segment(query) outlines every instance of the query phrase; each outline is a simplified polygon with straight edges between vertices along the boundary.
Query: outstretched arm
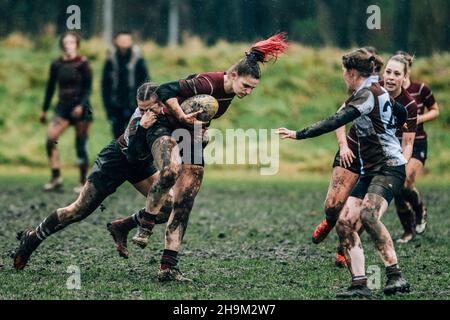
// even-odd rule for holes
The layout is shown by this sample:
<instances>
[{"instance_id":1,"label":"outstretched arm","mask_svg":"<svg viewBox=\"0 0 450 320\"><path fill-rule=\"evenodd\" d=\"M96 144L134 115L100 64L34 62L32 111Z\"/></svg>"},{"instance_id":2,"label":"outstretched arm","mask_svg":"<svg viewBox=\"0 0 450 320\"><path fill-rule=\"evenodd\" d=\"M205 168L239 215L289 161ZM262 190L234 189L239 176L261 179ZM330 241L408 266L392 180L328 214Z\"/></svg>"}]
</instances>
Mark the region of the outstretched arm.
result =
<instances>
[{"instance_id":1,"label":"outstretched arm","mask_svg":"<svg viewBox=\"0 0 450 320\"><path fill-rule=\"evenodd\" d=\"M357 109L352 106L347 106L349 107L344 108L328 118L320 121L306 128L299 131L295 131L289 130L285 128L278 128L277 133L281 135L283 139L289 138L298 140L316 137L332 131L358 118L361 114Z\"/></svg>"}]
</instances>

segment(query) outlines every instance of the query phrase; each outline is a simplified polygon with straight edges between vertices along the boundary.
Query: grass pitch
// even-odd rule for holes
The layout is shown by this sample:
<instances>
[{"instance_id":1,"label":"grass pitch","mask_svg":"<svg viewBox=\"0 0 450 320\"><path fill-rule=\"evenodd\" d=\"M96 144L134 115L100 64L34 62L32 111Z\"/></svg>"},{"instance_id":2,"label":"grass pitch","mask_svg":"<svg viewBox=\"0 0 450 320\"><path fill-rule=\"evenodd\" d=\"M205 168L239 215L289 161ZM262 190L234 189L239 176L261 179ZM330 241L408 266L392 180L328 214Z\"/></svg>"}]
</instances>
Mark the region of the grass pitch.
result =
<instances>
[{"instance_id":1,"label":"grass pitch","mask_svg":"<svg viewBox=\"0 0 450 320\"><path fill-rule=\"evenodd\" d=\"M117 255L113 242L105 227L108 221L126 215L143 206L145 200L131 187L126 185L104 202L105 211L98 210L83 222L71 226L48 239L33 255L27 268L20 272L13 270L9 252L16 247L15 233L28 226L34 226L56 208L70 203L75 197L71 190L76 180L67 178L65 191L58 193L42 193L41 188L47 176L0 177L0 299L280 299L334 299L336 292L349 284L349 272L334 266L334 255L338 237L333 233L322 245L311 244L311 234L318 222L323 218L322 205L327 189L327 177L308 180L254 179L238 182L232 180L208 175L196 201L185 239L179 266L186 276L194 279L193 284L159 283L156 276L163 245L164 226L157 226L148 247L143 251L130 243L130 258L126 261ZM450 295L450 246L448 209L450 205L449 182L436 185L424 182L420 187L424 194L429 214L429 227L424 235L407 245L396 246L401 267L412 288L411 294L392 297L392 299L448 299ZM368 237L365 233L362 239L366 254L366 266L378 266L381 271L381 289L385 280L383 267ZM400 233L401 227L392 205L383 220L394 237ZM70 265L80 269L81 289L69 290L66 284L70 276ZM375 290L375 299L386 299L381 290Z\"/></svg>"}]
</instances>

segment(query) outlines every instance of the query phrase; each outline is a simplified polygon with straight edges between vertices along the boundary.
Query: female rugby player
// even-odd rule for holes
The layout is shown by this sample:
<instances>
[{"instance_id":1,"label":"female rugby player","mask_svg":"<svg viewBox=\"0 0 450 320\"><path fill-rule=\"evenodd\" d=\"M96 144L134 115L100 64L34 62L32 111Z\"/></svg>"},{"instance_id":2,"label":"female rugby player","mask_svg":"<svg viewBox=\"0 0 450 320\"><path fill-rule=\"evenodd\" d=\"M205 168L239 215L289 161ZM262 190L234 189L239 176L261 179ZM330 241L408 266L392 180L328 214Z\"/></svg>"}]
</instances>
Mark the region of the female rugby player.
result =
<instances>
[{"instance_id":1,"label":"female rugby player","mask_svg":"<svg viewBox=\"0 0 450 320\"><path fill-rule=\"evenodd\" d=\"M80 185L73 190L79 194L86 179L87 171L89 164L87 149L87 143L89 131L92 121L92 110L89 101L92 84L92 74L88 59L77 54L80 44L80 38L76 33L68 32L61 36L59 44L62 51L63 55L51 64L50 71L43 108L40 118L41 123L47 123L47 114L57 83L59 86L59 99L55 111L55 115L48 126L46 148L51 170L51 181L44 186L44 191L51 191L62 187L63 182L60 172L60 166L59 153L56 146L60 136L70 125L74 125L76 130L76 150L80 171Z\"/></svg>"}]
</instances>

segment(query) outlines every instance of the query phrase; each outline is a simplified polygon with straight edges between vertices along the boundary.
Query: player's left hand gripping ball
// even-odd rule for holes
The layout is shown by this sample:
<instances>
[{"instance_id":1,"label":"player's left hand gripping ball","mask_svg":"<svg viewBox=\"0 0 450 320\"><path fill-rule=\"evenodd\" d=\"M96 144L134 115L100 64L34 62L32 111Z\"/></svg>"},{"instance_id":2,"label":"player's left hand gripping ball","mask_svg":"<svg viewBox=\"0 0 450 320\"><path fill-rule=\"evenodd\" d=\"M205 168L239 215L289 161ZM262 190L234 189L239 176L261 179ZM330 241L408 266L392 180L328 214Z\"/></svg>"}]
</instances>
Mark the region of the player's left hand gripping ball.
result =
<instances>
[{"instance_id":1,"label":"player's left hand gripping ball","mask_svg":"<svg viewBox=\"0 0 450 320\"><path fill-rule=\"evenodd\" d=\"M185 114L189 114L194 112L201 111L196 118L200 121L204 122L208 122L212 120L216 114L218 110L219 105L217 100L213 97L209 95L204 94L200 95L197 95L186 100L180 105Z\"/></svg>"}]
</instances>

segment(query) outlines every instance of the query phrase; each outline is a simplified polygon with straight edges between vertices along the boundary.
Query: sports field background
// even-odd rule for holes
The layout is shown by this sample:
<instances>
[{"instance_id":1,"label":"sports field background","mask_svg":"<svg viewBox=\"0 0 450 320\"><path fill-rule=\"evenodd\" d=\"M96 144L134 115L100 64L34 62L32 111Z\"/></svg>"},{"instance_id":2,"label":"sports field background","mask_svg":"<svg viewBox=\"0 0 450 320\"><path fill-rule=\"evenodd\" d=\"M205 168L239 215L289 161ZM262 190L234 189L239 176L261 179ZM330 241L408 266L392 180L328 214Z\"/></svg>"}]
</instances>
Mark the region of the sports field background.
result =
<instances>
[{"instance_id":1,"label":"sports field background","mask_svg":"<svg viewBox=\"0 0 450 320\"><path fill-rule=\"evenodd\" d=\"M250 96L242 100L234 99L233 104L222 118L213 122L212 128L224 129L239 128L272 129L284 126L294 129L299 129L334 113L347 96L344 82L342 78L341 57L345 51L333 48L311 49L292 43L289 51L274 64L269 63L264 67L260 85ZM19 34L14 34L0 42L0 165L18 166L47 167L47 161L45 149L46 128L37 121L41 111L50 62L59 55L56 38L50 36L41 38L40 42L34 43ZM208 48L198 38L190 38L185 46L176 48L160 47L149 41L141 46L146 58L153 81L159 83L184 77L190 74L208 71L225 70L244 55L251 44L232 44L221 42ZM450 171L450 53L444 53L425 58L418 58L413 69L413 77L429 83L441 108L441 116L435 121L425 126L430 135L428 168L430 172L439 176ZM331 160L335 153L337 144L333 133L321 137L300 142L284 141L280 143L281 170L292 174L310 172L329 174ZM95 121L92 127L89 148L92 161L97 153L111 140L110 127L106 119L100 95L101 72L108 47L99 38L82 42L81 53L90 58L94 72L94 86L91 100L94 110ZM59 141L63 166L73 167L76 163L73 130L69 130ZM385 58L389 58L389 53L382 53ZM52 103L56 105L56 95Z\"/></svg>"}]
</instances>

